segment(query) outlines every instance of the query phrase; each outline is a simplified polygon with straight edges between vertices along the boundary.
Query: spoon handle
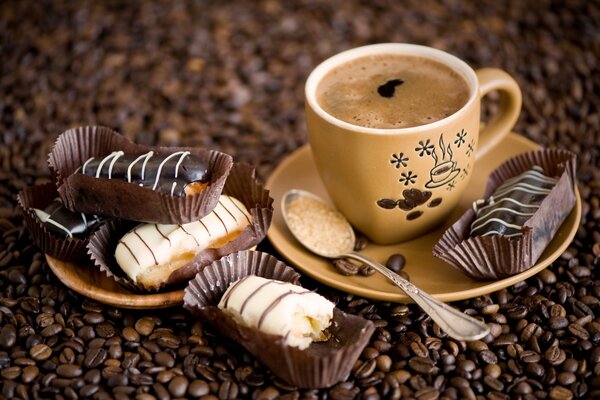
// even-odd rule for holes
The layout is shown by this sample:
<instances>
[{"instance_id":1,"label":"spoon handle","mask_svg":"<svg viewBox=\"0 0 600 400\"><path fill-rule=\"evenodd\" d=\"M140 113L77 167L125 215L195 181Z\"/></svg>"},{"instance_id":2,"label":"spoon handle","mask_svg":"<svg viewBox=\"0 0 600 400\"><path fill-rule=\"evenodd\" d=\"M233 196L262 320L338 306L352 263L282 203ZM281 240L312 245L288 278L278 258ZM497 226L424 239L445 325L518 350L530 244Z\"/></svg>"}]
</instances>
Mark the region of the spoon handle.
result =
<instances>
[{"instance_id":1,"label":"spoon handle","mask_svg":"<svg viewBox=\"0 0 600 400\"><path fill-rule=\"evenodd\" d=\"M344 254L344 257L351 258L364 263L370 266L385 276L401 289L417 304L451 337L455 339L468 341L473 340L477 340L485 336L489 333L489 329L486 324L465 314L458 310L434 298L394 272L377 262L361 254L353 253Z\"/></svg>"}]
</instances>

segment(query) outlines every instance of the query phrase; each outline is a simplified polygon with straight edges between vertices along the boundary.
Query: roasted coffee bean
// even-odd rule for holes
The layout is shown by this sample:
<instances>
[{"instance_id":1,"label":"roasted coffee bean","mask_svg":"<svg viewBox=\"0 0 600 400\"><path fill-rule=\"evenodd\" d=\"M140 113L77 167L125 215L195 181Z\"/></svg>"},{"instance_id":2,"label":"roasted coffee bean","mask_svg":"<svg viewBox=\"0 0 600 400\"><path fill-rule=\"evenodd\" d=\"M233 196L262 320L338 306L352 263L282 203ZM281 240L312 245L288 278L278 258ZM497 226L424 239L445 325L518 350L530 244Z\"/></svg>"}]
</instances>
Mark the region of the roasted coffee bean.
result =
<instances>
[{"instance_id":1,"label":"roasted coffee bean","mask_svg":"<svg viewBox=\"0 0 600 400\"><path fill-rule=\"evenodd\" d=\"M139 334L134 328L130 327L127 327L123 328L122 333L123 338L127 341L135 342L139 342L140 338Z\"/></svg>"},{"instance_id":2,"label":"roasted coffee bean","mask_svg":"<svg viewBox=\"0 0 600 400\"><path fill-rule=\"evenodd\" d=\"M398 254L392 254L387 260L385 264L388 268L394 272L398 273L399 272L404 268L406 261L405 257L401 254L397 253Z\"/></svg>"},{"instance_id":3,"label":"roasted coffee bean","mask_svg":"<svg viewBox=\"0 0 600 400\"><path fill-rule=\"evenodd\" d=\"M189 382L187 378L183 376L177 376L171 380L171 381L168 385L168 389L171 394L175 397L183 397L188 389Z\"/></svg>"},{"instance_id":4,"label":"roasted coffee bean","mask_svg":"<svg viewBox=\"0 0 600 400\"><path fill-rule=\"evenodd\" d=\"M156 398L160 400L167 400L171 398L171 396L168 391L163 385L159 383L152 384L152 388L155 394L156 394Z\"/></svg>"},{"instance_id":5,"label":"roasted coffee bean","mask_svg":"<svg viewBox=\"0 0 600 400\"><path fill-rule=\"evenodd\" d=\"M229 379L222 382L219 387L218 396L220 400L224 400L235 399L238 397L239 389L237 384Z\"/></svg>"},{"instance_id":6,"label":"roasted coffee bean","mask_svg":"<svg viewBox=\"0 0 600 400\"><path fill-rule=\"evenodd\" d=\"M62 364L57 367L56 372L58 375L64 378L72 378L77 377L82 375L82 371L81 367L75 364Z\"/></svg>"},{"instance_id":7,"label":"roasted coffee bean","mask_svg":"<svg viewBox=\"0 0 600 400\"><path fill-rule=\"evenodd\" d=\"M332 262L335 268L340 274L348 276L357 274L359 270L359 265L352 262L348 260L341 258L343 259L337 259Z\"/></svg>"},{"instance_id":8,"label":"roasted coffee bean","mask_svg":"<svg viewBox=\"0 0 600 400\"><path fill-rule=\"evenodd\" d=\"M107 381L107 385L110 387L123 386L127 386L129 382L129 380L127 376L120 374L116 374L108 377Z\"/></svg>"},{"instance_id":9,"label":"roasted coffee bean","mask_svg":"<svg viewBox=\"0 0 600 400\"><path fill-rule=\"evenodd\" d=\"M23 368L21 376L22 381L27 384L31 382L37 378L40 372L38 367L34 365L31 365L24 368Z\"/></svg>"},{"instance_id":10,"label":"roasted coffee bean","mask_svg":"<svg viewBox=\"0 0 600 400\"><path fill-rule=\"evenodd\" d=\"M30 349L29 353L32 358L37 361L42 361L48 359L52 354L52 349L48 346L44 344L40 343L35 345Z\"/></svg>"},{"instance_id":11,"label":"roasted coffee bean","mask_svg":"<svg viewBox=\"0 0 600 400\"><path fill-rule=\"evenodd\" d=\"M550 391L550 396L552 399L559 400L569 400L573 399L573 393L568 389L561 386L554 386Z\"/></svg>"},{"instance_id":12,"label":"roasted coffee bean","mask_svg":"<svg viewBox=\"0 0 600 400\"><path fill-rule=\"evenodd\" d=\"M204 381L200 380L194 380L189 384L188 389L188 395L192 396L193 397L199 397L207 395L210 391L208 383Z\"/></svg>"},{"instance_id":13,"label":"roasted coffee bean","mask_svg":"<svg viewBox=\"0 0 600 400\"><path fill-rule=\"evenodd\" d=\"M370 359L372 360L367 361L360 365L358 369L354 373L357 378L360 379L365 378L371 375L374 371L376 367L376 363L375 359Z\"/></svg>"},{"instance_id":14,"label":"roasted coffee bean","mask_svg":"<svg viewBox=\"0 0 600 400\"><path fill-rule=\"evenodd\" d=\"M496 364L498 361L497 355L488 350L484 350L480 352L478 356L480 360L487 364Z\"/></svg>"},{"instance_id":15,"label":"roasted coffee bean","mask_svg":"<svg viewBox=\"0 0 600 400\"><path fill-rule=\"evenodd\" d=\"M59 358L59 362L65 364L70 364L74 362L75 360L75 354L74 352L71 348L67 347L60 353Z\"/></svg>"},{"instance_id":16,"label":"roasted coffee bean","mask_svg":"<svg viewBox=\"0 0 600 400\"><path fill-rule=\"evenodd\" d=\"M95 347L89 349L86 354L83 364L88 368L95 368L101 365L105 361L107 357L107 353L105 349L101 347Z\"/></svg>"},{"instance_id":17,"label":"roasted coffee bean","mask_svg":"<svg viewBox=\"0 0 600 400\"><path fill-rule=\"evenodd\" d=\"M80 328L76 335L87 341L88 340L93 340L96 336L96 334L92 326L85 326L81 328Z\"/></svg>"},{"instance_id":18,"label":"roasted coffee bean","mask_svg":"<svg viewBox=\"0 0 600 400\"><path fill-rule=\"evenodd\" d=\"M435 366L432 360L428 358L415 356L409 359L408 364L410 368L419 373L428 374L433 373Z\"/></svg>"},{"instance_id":19,"label":"roasted coffee bean","mask_svg":"<svg viewBox=\"0 0 600 400\"><path fill-rule=\"evenodd\" d=\"M95 312L90 312L84 315L83 316L83 320L88 324L95 325L104 322L104 318L103 314Z\"/></svg>"},{"instance_id":20,"label":"roasted coffee bean","mask_svg":"<svg viewBox=\"0 0 600 400\"><path fill-rule=\"evenodd\" d=\"M157 364L165 367L170 368L174 366L175 364L175 358L168 353L163 351L160 351L154 355L154 359Z\"/></svg>"},{"instance_id":21,"label":"roasted coffee bean","mask_svg":"<svg viewBox=\"0 0 600 400\"><path fill-rule=\"evenodd\" d=\"M7 367L2 369L0 372L0 376L5 379L10 380L14 380L18 378L21 374L22 372L22 368L18 366L10 366L12 367Z\"/></svg>"},{"instance_id":22,"label":"roasted coffee bean","mask_svg":"<svg viewBox=\"0 0 600 400\"><path fill-rule=\"evenodd\" d=\"M154 322L153 318L146 317L139 319L135 324L135 329L140 335L145 336L149 336L152 332L154 328Z\"/></svg>"},{"instance_id":23,"label":"roasted coffee bean","mask_svg":"<svg viewBox=\"0 0 600 400\"><path fill-rule=\"evenodd\" d=\"M96 325L95 330L96 333L99 337L104 338L109 338L113 337L116 333L116 332L112 324L107 322L103 322Z\"/></svg>"},{"instance_id":24,"label":"roasted coffee bean","mask_svg":"<svg viewBox=\"0 0 600 400\"><path fill-rule=\"evenodd\" d=\"M85 373L84 378L85 381L92 384L96 384L100 383L101 378L101 374L99 370L97 369L92 369Z\"/></svg>"},{"instance_id":25,"label":"roasted coffee bean","mask_svg":"<svg viewBox=\"0 0 600 400\"><path fill-rule=\"evenodd\" d=\"M10 324L3 326L0 330L0 348L8 349L12 348L15 343L17 338L17 334L15 326Z\"/></svg>"},{"instance_id":26,"label":"roasted coffee bean","mask_svg":"<svg viewBox=\"0 0 600 400\"><path fill-rule=\"evenodd\" d=\"M85 398L90 397L97 393L99 391L100 387L96 384L87 384L82 387L79 391L79 395Z\"/></svg>"},{"instance_id":27,"label":"roasted coffee bean","mask_svg":"<svg viewBox=\"0 0 600 400\"><path fill-rule=\"evenodd\" d=\"M369 242L367 238L363 235L359 233L355 232L355 240L354 251L360 251L366 248Z\"/></svg>"}]
</instances>

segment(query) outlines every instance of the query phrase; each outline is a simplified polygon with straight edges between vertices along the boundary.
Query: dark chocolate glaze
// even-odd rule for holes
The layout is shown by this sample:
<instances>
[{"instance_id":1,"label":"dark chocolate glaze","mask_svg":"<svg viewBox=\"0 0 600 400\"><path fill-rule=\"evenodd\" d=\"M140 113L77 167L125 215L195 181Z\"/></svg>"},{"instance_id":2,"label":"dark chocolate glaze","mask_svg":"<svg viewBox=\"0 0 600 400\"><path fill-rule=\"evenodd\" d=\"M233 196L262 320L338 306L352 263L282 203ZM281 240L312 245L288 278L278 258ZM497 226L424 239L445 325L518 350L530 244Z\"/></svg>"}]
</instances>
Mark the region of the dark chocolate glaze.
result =
<instances>
[{"instance_id":1,"label":"dark chocolate glaze","mask_svg":"<svg viewBox=\"0 0 600 400\"><path fill-rule=\"evenodd\" d=\"M119 151L100 158L90 158L82 166L80 172L86 175L102 178L117 179L140 185L162 193L178 197L184 197L186 185L193 182L207 182L209 178L207 165L203 161L187 152L182 151L169 154L158 154L151 151L147 153L134 155Z\"/></svg>"},{"instance_id":2,"label":"dark chocolate glaze","mask_svg":"<svg viewBox=\"0 0 600 400\"><path fill-rule=\"evenodd\" d=\"M56 198L47 206L43 210L34 208L36 215L48 230L62 237L76 237L81 238L87 236L94 225L100 221L99 217L95 215L88 215L68 210L63 204L59 198Z\"/></svg>"},{"instance_id":3,"label":"dark chocolate glaze","mask_svg":"<svg viewBox=\"0 0 600 400\"><path fill-rule=\"evenodd\" d=\"M476 218L471 226L471 236L481 236L498 235L508 237L518 237L522 235L522 227L535 213L558 180L544 174L543 170L537 166L507 181L495 190L487 201L475 204Z\"/></svg>"}]
</instances>

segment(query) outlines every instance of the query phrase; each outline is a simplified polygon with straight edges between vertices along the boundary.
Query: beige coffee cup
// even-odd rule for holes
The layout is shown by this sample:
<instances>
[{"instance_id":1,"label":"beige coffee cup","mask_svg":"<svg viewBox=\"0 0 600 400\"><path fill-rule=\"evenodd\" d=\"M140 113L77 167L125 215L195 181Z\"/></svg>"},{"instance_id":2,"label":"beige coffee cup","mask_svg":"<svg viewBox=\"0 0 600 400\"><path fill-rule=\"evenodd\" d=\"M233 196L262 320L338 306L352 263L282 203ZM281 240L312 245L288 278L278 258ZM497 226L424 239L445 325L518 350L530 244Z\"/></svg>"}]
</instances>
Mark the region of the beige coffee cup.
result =
<instances>
[{"instance_id":1,"label":"beige coffee cup","mask_svg":"<svg viewBox=\"0 0 600 400\"><path fill-rule=\"evenodd\" d=\"M412 44L386 43L355 48L338 54L319 64L308 77L305 88L305 102L308 137L319 174L331 199L352 225L376 243L389 244L405 241L430 230L445 220L459 201L468 184L476 161L506 136L514 125L520 112L522 100L521 92L515 80L503 70L488 68L475 71L459 58L437 49ZM317 89L322 78L335 67L361 57L382 54L399 54L429 58L446 65L463 77L469 86L469 97L465 105L452 115L432 123L407 128L387 129L370 128L354 125L336 118L324 111L317 101ZM500 92L499 111L480 131L480 111L481 99L490 92L496 90Z\"/></svg>"}]
</instances>

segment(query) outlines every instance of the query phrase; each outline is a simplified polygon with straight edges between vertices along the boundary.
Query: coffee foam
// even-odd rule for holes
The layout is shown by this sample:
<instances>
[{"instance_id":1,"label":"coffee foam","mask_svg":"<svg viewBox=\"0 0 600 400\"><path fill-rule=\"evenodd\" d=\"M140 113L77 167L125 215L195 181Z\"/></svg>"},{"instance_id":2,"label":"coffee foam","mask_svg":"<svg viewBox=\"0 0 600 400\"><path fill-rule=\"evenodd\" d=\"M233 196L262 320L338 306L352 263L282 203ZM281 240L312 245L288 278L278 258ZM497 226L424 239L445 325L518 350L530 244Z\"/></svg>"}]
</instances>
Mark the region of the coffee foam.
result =
<instances>
[{"instance_id":1,"label":"coffee foam","mask_svg":"<svg viewBox=\"0 0 600 400\"><path fill-rule=\"evenodd\" d=\"M431 59L420 57L389 54L359 58L337 67L324 76L317 89L317 100L325 111L336 118L352 124L371 128L394 129L428 124L444 118L456 112L469 100L469 87L466 82L458 73L447 66ZM378 88L387 85L389 86L378 92Z\"/></svg>"}]
</instances>

